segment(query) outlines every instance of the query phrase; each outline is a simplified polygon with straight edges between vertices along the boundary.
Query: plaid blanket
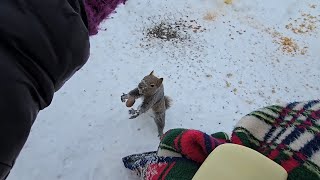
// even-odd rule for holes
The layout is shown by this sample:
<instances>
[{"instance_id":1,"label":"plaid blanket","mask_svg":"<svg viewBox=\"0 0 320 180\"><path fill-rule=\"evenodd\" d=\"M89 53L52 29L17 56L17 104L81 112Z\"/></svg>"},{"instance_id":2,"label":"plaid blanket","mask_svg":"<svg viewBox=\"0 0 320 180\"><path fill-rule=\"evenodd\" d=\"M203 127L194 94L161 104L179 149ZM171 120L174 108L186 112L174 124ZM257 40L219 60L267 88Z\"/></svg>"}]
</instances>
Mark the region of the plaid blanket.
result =
<instances>
[{"instance_id":1,"label":"plaid blanket","mask_svg":"<svg viewBox=\"0 0 320 180\"><path fill-rule=\"evenodd\" d=\"M288 180L316 180L320 178L320 102L317 100L305 102L295 102L284 105L276 105L263 108L248 114L239 121L234 129L230 141L226 134L221 132L210 135L200 131L188 129L174 129L170 130L163 136L157 151L131 155L123 158L123 162L125 167L137 173L143 179L149 180L166 179L191 179L208 155L218 146L224 143L233 143L243 145L253 149L259 152L282 166L288 173Z\"/></svg>"}]
</instances>

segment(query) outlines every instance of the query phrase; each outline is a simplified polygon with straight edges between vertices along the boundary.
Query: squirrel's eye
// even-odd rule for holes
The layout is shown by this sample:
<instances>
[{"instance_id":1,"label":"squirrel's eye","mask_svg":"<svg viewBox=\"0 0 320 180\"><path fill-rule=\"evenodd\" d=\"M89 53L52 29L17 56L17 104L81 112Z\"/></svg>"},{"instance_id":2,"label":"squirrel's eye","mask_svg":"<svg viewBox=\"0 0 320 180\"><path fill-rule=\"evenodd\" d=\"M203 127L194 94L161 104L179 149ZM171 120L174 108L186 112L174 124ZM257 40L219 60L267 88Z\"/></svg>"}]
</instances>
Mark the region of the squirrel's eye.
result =
<instances>
[{"instance_id":1,"label":"squirrel's eye","mask_svg":"<svg viewBox=\"0 0 320 180\"><path fill-rule=\"evenodd\" d=\"M156 85L152 84L149 86L153 87Z\"/></svg>"}]
</instances>

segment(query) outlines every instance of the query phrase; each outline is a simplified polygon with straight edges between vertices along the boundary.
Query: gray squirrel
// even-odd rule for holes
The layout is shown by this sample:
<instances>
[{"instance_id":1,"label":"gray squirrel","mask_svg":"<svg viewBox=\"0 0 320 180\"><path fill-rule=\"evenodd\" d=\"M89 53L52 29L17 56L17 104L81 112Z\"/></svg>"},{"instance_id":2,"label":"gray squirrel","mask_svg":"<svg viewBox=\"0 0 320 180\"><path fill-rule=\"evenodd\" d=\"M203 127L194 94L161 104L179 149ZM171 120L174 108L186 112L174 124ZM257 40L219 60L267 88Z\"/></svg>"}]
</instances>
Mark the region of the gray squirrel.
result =
<instances>
[{"instance_id":1,"label":"gray squirrel","mask_svg":"<svg viewBox=\"0 0 320 180\"><path fill-rule=\"evenodd\" d=\"M143 102L136 110L132 108L128 111L131 116L129 119L133 119L146 112L151 108L155 116L154 119L158 129L158 137L162 137L165 124L165 113L167 109L171 106L172 101L170 97L164 95L163 78L159 78L154 75L154 70L151 73L143 78L136 88L132 90L127 94L123 94L121 97L121 101L126 103L126 107L132 107L135 102L135 100L139 98L143 98Z\"/></svg>"}]
</instances>

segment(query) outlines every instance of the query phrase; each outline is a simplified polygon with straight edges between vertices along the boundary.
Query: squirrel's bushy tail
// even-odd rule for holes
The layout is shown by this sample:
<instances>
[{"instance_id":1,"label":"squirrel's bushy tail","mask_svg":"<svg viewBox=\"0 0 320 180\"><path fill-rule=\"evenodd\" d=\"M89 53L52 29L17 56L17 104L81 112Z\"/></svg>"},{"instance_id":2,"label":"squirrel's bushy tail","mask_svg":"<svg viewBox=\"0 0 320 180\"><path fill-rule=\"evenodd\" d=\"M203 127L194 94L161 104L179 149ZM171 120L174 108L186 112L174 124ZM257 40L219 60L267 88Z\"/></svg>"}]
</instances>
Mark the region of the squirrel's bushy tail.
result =
<instances>
[{"instance_id":1,"label":"squirrel's bushy tail","mask_svg":"<svg viewBox=\"0 0 320 180\"><path fill-rule=\"evenodd\" d=\"M165 101L165 105L166 109L169 109L170 108L172 104L172 99L168 96L166 96L164 97Z\"/></svg>"}]
</instances>

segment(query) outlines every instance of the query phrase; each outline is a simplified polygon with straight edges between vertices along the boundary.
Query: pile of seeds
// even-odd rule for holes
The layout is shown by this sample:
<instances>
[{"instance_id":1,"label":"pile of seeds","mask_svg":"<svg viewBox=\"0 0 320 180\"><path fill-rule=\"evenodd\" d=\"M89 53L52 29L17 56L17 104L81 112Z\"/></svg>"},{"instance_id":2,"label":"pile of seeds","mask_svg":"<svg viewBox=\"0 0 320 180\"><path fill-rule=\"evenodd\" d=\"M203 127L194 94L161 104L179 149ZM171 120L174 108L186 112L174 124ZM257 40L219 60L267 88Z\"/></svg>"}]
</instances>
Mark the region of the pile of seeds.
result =
<instances>
[{"instance_id":1,"label":"pile of seeds","mask_svg":"<svg viewBox=\"0 0 320 180\"><path fill-rule=\"evenodd\" d=\"M160 22L162 23L158 24L151 28L147 30L147 35L148 37L161 39L169 41L172 39L182 39L181 34L178 34L178 31L176 29L176 26L173 26L169 24L164 23L166 22ZM177 27L178 29L179 27L179 26Z\"/></svg>"},{"instance_id":2,"label":"pile of seeds","mask_svg":"<svg viewBox=\"0 0 320 180\"><path fill-rule=\"evenodd\" d=\"M202 32L206 30L206 29L201 27L195 20L185 20L181 18L180 19L176 21L162 20L157 23L156 23L151 27L147 29L145 34L147 38L154 38L163 40L168 41L176 40L181 41L187 40L189 37L189 33L193 32L194 33Z\"/></svg>"}]
</instances>

